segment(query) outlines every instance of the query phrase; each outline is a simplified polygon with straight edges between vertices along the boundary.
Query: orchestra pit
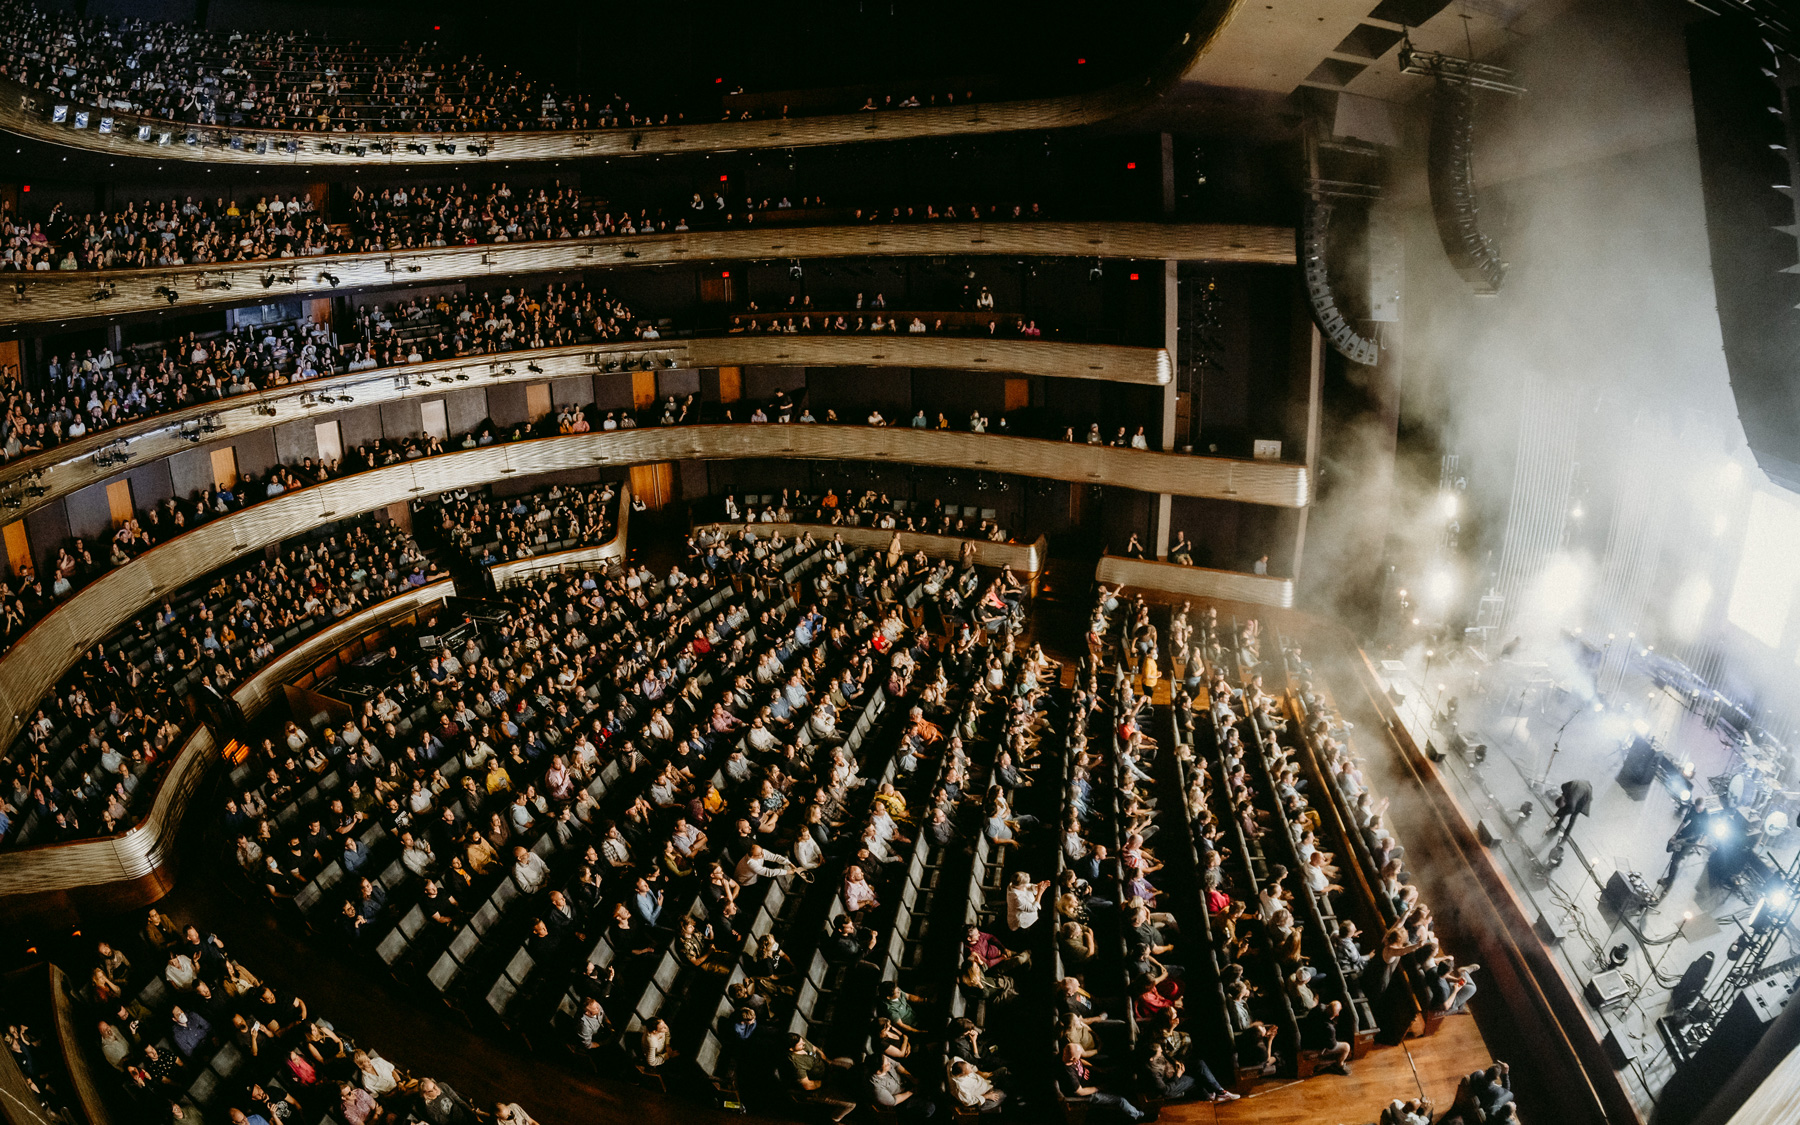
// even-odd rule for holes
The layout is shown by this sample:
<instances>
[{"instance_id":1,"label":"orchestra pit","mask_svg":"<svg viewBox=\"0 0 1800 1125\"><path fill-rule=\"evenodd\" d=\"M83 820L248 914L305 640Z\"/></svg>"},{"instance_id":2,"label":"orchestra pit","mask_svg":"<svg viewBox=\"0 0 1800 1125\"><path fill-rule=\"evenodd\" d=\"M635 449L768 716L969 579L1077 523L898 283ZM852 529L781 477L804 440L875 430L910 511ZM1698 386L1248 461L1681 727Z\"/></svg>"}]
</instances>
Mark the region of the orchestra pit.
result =
<instances>
[{"instance_id":1,"label":"orchestra pit","mask_svg":"<svg viewBox=\"0 0 1800 1125\"><path fill-rule=\"evenodd\" d=\"M557 1125L766 1122L1268 1125L1790 1125L1800 1092L1800 231L1800 23L1781 0L1123 0L1117 5L551 1L514 11L454 0L0 0L0 1025L0 1125Z\"/></svg>"}]
</instances>

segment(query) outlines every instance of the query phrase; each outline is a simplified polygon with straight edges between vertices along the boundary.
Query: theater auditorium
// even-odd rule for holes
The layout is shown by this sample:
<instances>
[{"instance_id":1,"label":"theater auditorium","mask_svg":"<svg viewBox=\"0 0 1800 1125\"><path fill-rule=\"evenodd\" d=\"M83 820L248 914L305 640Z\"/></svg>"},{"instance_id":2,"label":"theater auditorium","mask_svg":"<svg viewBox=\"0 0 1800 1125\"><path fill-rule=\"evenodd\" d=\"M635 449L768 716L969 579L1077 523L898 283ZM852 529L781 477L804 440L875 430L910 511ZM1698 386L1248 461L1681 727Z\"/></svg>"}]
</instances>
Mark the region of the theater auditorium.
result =
<instances>
[{"instance_id":1,"label":"theater auditorium","mask_svg":"<svg viewBox=\"0 0 1800 1125\"><path fill-rule=\"evenodd\" d=\"M1119 0L1115 3L547 0L521 10L455 0L0 0L0 1089L0 1125L592 1125L597 1122L1105 1125L1792 1125L1800 1109L1800 369L1800 23L1784 0Z\"/></svg>"}]
</instances>

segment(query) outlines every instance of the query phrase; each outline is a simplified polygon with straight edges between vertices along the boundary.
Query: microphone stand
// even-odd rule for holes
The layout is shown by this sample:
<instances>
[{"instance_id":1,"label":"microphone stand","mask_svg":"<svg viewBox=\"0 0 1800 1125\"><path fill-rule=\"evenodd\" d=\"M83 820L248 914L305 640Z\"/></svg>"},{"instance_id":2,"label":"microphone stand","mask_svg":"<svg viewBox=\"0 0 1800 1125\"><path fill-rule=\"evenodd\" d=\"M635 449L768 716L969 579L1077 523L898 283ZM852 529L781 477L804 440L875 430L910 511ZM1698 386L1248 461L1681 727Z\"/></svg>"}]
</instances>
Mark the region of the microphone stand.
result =
<instances>
[{"instance_id":1,"label":"microphone stand","mask_svg":"<svg viewBox=\"0 0 1800 1125\"><path fill-rule=\"evenodd\" d=\"M1554 763L1560 750L1560 744L1563 734L1575 720L1589 709L1585 704L1573 713L1560 727L1554 740L1551 755L1543 773L1537 783L1537 788L1541 791L1545 790L1554 767Z\"/></svg>"}]
</instances>

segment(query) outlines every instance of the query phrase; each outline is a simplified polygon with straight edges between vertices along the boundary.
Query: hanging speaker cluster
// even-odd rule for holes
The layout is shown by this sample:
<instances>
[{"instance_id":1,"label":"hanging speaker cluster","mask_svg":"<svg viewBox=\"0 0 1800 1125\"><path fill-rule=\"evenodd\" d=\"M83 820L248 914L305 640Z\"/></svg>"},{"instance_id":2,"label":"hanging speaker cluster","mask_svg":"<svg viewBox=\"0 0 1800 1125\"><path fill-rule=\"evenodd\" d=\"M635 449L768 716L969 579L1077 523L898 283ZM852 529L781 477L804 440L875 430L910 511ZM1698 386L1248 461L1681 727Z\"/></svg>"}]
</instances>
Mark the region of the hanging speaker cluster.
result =
<instances>
[{"instance_id":1,"label":"hanging speaker cluster","mask_svg":"<svg viewBox=\"0 0 1800 1125\"><path fill-rule=\"evenodd\" d=\"M1331 208L1322 198L1312 197L1305 206L1300 234L1299 257L1303 268L1306 287L1316 323L1333 348L1355 364L1373 367L1379 362L1379 346L1375 341L1361 335L1347 321L1339 309L1331 287L1327 267L1327 232Z\"/></svg>"},{"instance_id":2,"label":"hanging speaker cluster","mask_svg":"<svg viewBox=\"0 0 1800 1125\"><path fill-rule=\"evenodd\" d=\"M1482 294L1497 294L1508 268L1490 238L1482 232L1472 170L1474 87L1466 82L1439 79L1433 100L1428 143L1428 182L1433 211L1441 241L1453 267Z\"/></svg>"}]
</instances>

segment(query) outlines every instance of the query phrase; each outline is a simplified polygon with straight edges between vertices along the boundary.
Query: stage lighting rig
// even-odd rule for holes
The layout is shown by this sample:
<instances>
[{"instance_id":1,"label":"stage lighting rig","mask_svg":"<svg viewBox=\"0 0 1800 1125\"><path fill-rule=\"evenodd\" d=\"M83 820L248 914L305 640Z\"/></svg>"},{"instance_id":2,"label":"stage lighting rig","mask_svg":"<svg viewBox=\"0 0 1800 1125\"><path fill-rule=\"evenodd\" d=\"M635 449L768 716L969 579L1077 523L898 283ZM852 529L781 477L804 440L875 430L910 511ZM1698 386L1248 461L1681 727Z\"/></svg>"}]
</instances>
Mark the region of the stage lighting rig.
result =
<instances>
[{"instance_id":1,"label":"stage lighting rig","mask_svg":"<svg viewBox=\"0 0 1800 1125\"><path fill-rule=\"evenodd\" d=\"M1516 77L1513 71L1468 59L1416 49L1407 38L1403 43L1399 53L1400 70L1404 73L1516 96L1526 93L1526 89L1512 81Z\"/></svg>"}]
</instances>

